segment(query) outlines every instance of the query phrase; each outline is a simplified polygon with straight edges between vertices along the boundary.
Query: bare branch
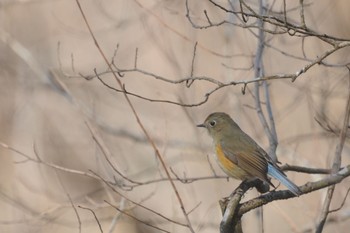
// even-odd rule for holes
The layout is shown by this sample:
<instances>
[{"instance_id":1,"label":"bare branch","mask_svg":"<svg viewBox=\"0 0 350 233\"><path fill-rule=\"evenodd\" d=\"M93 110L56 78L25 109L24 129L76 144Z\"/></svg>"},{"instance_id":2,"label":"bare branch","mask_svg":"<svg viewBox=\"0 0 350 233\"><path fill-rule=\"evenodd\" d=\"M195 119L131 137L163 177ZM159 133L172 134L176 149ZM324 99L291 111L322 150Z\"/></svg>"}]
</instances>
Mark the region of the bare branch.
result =
<instances>
[{"instance_id":1,"label":"bare branch","mask_svg":"<svg viewBox=\"0 0 350 233\"><path fill-rule=\"evenodd\" d=\"M300 12L301 24L303 28L306 28L306 26L304 12L304 0L299 0L300 8Z\"/></svg>"},{"instance_id":2,"label":"bare branch","mask_svg":"<svg viewBox=\"0 0 350 233\"><path fill-rule=\"evenodd\" d=\"M191 223L187 213L185 209L184 204L176 187L174 183L171 178L170 174L163 158L153 140L145 128L138 115L125 90L124 85L114 72L113 75L116 81L123 92L125 98L128 104L131 109L136 120L140 128L148 140L161 164L168 178L172 188L176 196L181 209L185 218L187 222L187 226L192 233L194 233L194 231ZM76 0L79 10L89 31L90 35L94 42L97 49L98 49L101 56L108 67L110 71L113 71L112 67L98 43L92 30L89 24L80 4L79 0Z\"/></svg>"},{"instance_id":3,"label":"bare branch","mask_svg":"<svg viewBox=\"0 0 350 233\"><path fill-rule=\"evenodd\" d=\"M171 232L164 229L158 227L147 222L136 217L121 209L116 206L105 200L106 203L110 205L110 206L114 208L125 215L137 221L150 227L158 230L163 232L167 232L169 233Z\"/></svg>"},{"instance_id":4,"label":"bare branch","mask_svg":"<svg viewBox=\"0 0 350 233\"><path fill-rule=\"evenodd\" d=\"M77 218L78 224L79 233L81 233L81 225L82 225L81 221L80 216L74 204L72 199L69 194L70 193L66 193L67 197L68 197L69 201L70 202L75 214Z\"/></svg>"},{"instance_id":5,"label":"bare branch","mask_svg":"<svg viewBox=\"0 0 350 233\"><path fill-rule=\"evenodd\" d=\"M246 202L241 204L240 209L238 212L238 215L242 215L247 212L253 209L274 201L283 199L296 198L290 191L286 190L284 191L273 191L256 198L250 200ZM344 179L350 176L350 164L336 173L318 181L314 182L309 182L304 185L299 187L303 194L309 193L341 182Z\"/></svg>"},{"instance_id":6,"label":"bare branch","mask_svg":"<svg viewBox=\"0 0 350 233\"><path fill-rule=\"evenodd\" d=\"M78 207L82 209L89 210L93 215L99 227L101 233L103 233L103 230L98 218L97 217L94 211L91 209L87 207L85 207L78 205Z\"/></svg>"},{"instance_id":7,"label":"bare branch","mask_svg":"<svg viewBox=\"0 0 350 233\"><path fill-rule=\"evenodd\" d=\"M126 200L137 206L138 206L168 221L181 226L188 227L187 224L182 223L171 219L143 205L132 200L125 195L118 191L115 187L111 185L111 183L107 181L99 175L96 173L92 171L89 171L94 174L112 190L120 196Z\"/></svg>"},{"instance_id":8,"label":"bare branch","mask_svg":"<svg viewBox=\"0 0 350 233\"><path fill-rule=\"evenodd\" d=\"M192 60L191 67L190 77L192 78L194 73L194 66L196 54L197 46L198 43L196 41L194 48ZM188 87L188 88L193 84L194 80L190 80L192 81L186 81L186 87Z\"/></svg>"},{"instance_id":9,"label":"bare branch","mask_svg":"<svg viewBox=\"0 0 350 233\"><path fill-rule=\"evenodd\" d=\"M255 78L244 80L232 81L224 83L212 78L203 76L198 76L180 79L178 80L172 80L144 70L138 68L124 69L118 68L114 64L115 70L111 69L111 70L99 73L96 72L94 76L81 76L87 80L97 77L103 85L112 90L118 92L152 102L165 103L177 105L185 107L196 107L205 104L209 99L212 94L221 89L230 86L243 85L243 95L248 84L254 83L258 83L262 81L274 80L279 79L289 79L293 82L300 76L305 73L311 68L317 64L323 64L325 59L332 54L337 51L346 47L350 47L350 42L343 42L338 44L334 47L320 55L317 59L313 60L304 66L293 74L278 74L267 76L255 74ZM196 80L210 82L217 86L215 87L204 94L204 98L200 101L196 103L186 103L169 100L155 99L149 98L130 91L126 90L125 86L119 89L112 86L106 83L100 76L110 73L114 75L118 74L134 73L134 72L142 74L148 77L152 78L172 84L191 83L191 84Z\"/></svg>"},{"instance_id":10,"label":"bare branch","mask_svg":"<svg viewBox=\"0 0 350 233\"><path fill-rule=\"evenodd\" d=\"M349 126L350 110L350 81L348 84L348 96L345 115L343 125L339 139L339 143L336 148L336 150L333 161L332 170L332 174L336 173L339 169L341 165L341 156L346 137ZM327 195L324 203L323 208L316 227L316 233L321 233L323 230L324 225L326 221L327 217L329 213L329 209L333 194L334 193L335 185L331 185L333 186L328 187Z\"/></svg>"},{"instance_id":11,"label":"bare branch","mask_svg":"<svg viewBox=\"0 0 350 233\"><path fill-rule=\"evenodd\" d=\"M114 165L110 159L112 156L110 151L106 145L105 144L101 137L98 133L94 126L87 121L85 121L86 124L94 140L98 146L101 150L106 160L110 166L113 170L114 171L124 179L134 184L143 184L140 182L138 182L131 179L127 177L121 172L117 168L115 164Z\"/></svg>"},{"instance_id":12,"label":"bare branch","mask_svg":"<svg viewBox=\"0 0 350 233\"><path fill-rule=\"evenodd\" d=\"M313 174L331 174L331 169L315 168L308 167L304 167L293 165L286 164L280 167L283 171L293 171L302 173Z\"/></svg>"},{"instance_id":13,"label":"bare branch","mask_svg":"<svg viewBox=\"0 0 350 233\"><path fill-rule=\"evenodd\" d=\"M284 30L284 33L288 33L290 35L295 36L299 36L303 37L308 36L316 37L320 39L325 42L334 46L335 41L342 42L340 41L345 41L349 42L350 40L346 38L341 38L320 33L314 31L309 28L292 23L286 22L284 18L280 18L272 15L262 15L256 12L244 1L239 1L245 8L249 10L249 12L244 12L241 6L241 12L236 12L228 9L213 0L209 0L210 3L227 13L236 14L241 14L245 17L250 17L262 20L262 21L271 25L274 25Z\"/></svg>"},{"instance_id":14,"label":"bare branch","mask_svg":"<svg viewBox=\"0 0 350 233\"><path fill-rule=\"evenodd\" d=\"M52 168L65 172L72 173L72 174L81 175L95 179L97 178L97 177L86 172L81 171L64 167L51 163L45 161L41 159L40 158L35 150L35 154L37 158L37 159L32 158L31 156L24 153L0 141L0 146L4 148L14 152L22 156L28 160L29 161L45 165Z\"/></svg>"},{"instance_id":15,"label":"bare branch","mask_svg":"<svg viewBox=\"0 0 350 233\"><path fill-rule=\"evenodd\" d=\"M67 197L71 206L73 209L78 222L78 225L79 233L81 233L81 227L82 225L79 213L78 212L70 195L66 189L66 188L59 175L57 172L57 170L55 170L56 175L62 188L66 194Z\"/></svg>"},{"instance_id":16,"label":"bare branch","mask_svg":"<svg viewBox=\"0 0 350 233\"><path fill-rule=\"evenodd\" d=\"M228 198L219 201L222 210L223 218L220 224L220 233L242 232L241 220L241 216L237 215L237 211L238 211L240 206L240 202L245 192L252 187L256 186L256 180L255 180L251 182L242 182L232 193Z\"/></svg>"},{"instance_id":17,"label":"bare branch","mask_svg":"<svg viewBox=\"0 0 350 233\"><path fill-rule=\"evenodd\" d=\"M340 206L337 208L330 210L329 209L329 213L331 213L336 212L343 208L343 206L344 206L347 199L348 195L350 191L350 189L349 187L344 198Z\"/></svg>"}]
</instances>

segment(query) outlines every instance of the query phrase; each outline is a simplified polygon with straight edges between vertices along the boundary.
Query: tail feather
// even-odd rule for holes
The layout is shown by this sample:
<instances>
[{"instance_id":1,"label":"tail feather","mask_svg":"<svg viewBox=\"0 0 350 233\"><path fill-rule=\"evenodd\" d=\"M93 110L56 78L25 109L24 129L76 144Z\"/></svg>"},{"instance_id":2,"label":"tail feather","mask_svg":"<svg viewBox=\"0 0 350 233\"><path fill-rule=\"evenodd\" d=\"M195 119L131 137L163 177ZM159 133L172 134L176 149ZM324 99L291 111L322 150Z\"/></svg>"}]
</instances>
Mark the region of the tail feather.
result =
<instances>
[{"instance_id":1,"label":"tail feather","mask_svg":"<svg viewBox=\"0 0 350 233\"><path fill-rule=\"evenodd\" d=\"M300 196L302 193L298 186L297 186L284 175L280 170L269 163L268 166L268 174L279 181L280 182L285 186L296 196Z\"/></svg>"}]
</instances>

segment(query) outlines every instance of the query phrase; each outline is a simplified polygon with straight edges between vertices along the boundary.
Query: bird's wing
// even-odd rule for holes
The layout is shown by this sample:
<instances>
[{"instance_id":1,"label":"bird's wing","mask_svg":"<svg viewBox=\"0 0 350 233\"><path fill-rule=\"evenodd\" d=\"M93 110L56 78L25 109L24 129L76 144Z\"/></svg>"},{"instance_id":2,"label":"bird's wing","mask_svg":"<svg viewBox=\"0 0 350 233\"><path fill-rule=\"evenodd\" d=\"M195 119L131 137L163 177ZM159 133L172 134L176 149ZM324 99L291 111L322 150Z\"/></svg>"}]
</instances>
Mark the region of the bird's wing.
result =
<instances>
[{"instance_id":1,"label":"bird's wing","mask_svg":"<svg viewBox=\"0 0 350 233\"><path fill-rule=\"evenodd\" d=\"M221 143L222 149L227 158L229 159L253 177L257 177L269 183L271 183L267 177L268 167L268 162L266 156L268 156L264 150L257 144L248 135L244 135L244 137L236 137L232 139L227 138ZM230 140L236 140L235 144Z\"/></svg>"}]
</instances>

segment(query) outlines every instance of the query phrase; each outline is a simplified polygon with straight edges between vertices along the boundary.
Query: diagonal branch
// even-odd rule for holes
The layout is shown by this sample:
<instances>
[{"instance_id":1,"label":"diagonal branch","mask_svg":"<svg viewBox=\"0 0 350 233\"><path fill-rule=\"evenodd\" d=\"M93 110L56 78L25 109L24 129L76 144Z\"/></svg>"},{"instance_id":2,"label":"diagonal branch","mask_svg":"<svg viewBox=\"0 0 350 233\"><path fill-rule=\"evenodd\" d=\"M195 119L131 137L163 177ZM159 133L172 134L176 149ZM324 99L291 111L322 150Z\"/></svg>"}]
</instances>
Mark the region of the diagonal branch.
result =
<instances>
[{"instance_id":1,"label":"diagonal branch","mask_svg":"<svg viewBox=\"0 0 350 233\"><path fill-rule=\"evenodd\" d=\"M279 200L284 200L292 198L295 198L295 195L288 190L272 191L247 201L242 204L238 203L241 199L242 195L251 187L257 186L254 183L242 182L240 186L235 190L228 200L226 200L220 203L221 207L223 211L223 219L220 226L221 233L234 232L232 229L239 229L240 220L245 213L274 201ZM337 172L318 181L313 182L309 182L304 185L299 187L303 194L306 194L324 188L334 185L341 182L346 178L350 176L350 165L346 166Z\"/></svg>"},{"instance_id":2,"label":"diagonal branch","mask_svg":"<svg viewBox=\"0 0 350 233\"><path fill-rule=\"evenodd\" d=\"M129 217L137 221L150 227L158 230L164 232L169 233L171 232L166 230L151 224L134 216L127 212L121 209L115 205L105 200L105 202L120 212Z\"/></svg>"},{"instance_id":3,"label":"diagonal branch","mask_svg":"<svg viewBox=\"0 0 350 233\"><path fill-rule=\"evenodd\" d=\"M116 73L112 72L113 75L119 86L123 91L124 96L128 104L131 109L138 124L141 129L152 147L164 170L174 192L181 209L185 218L187 222L187 226L192 233L194 233L194 230L190 221L188 214L185 209L184 204L176 187L174 182L171 178L170 172L169 171L162 156L159 151L153 140L145 128L134 107L129 97L125 91L124 85L118 77ZM88 22L79 0L76 0L79 10L89 31L90 35L93 40L95 45L104 61L107 65L109 70L113 71L112 65L109 62L107 58L101 48Z\"/></svg>"},{"instance_id":4,"label":"diagonal branch","mask_svg":"<svg viewBox=\"0 0 350 233\"><path fill-rule=\"evenodd\" d=\"M241 204L238 214L240 216L256 208L277 200L282 200L286 199L295 198L295 197L290 191L286 190L282 190L278 191L273 191L250 200ZM336 173L332 175L318 181L313 182L309 182L304 185L299 187L303 194L309 193L341 182L346 178L350 176L350 164Z\"/></svg>"}]
</instances>

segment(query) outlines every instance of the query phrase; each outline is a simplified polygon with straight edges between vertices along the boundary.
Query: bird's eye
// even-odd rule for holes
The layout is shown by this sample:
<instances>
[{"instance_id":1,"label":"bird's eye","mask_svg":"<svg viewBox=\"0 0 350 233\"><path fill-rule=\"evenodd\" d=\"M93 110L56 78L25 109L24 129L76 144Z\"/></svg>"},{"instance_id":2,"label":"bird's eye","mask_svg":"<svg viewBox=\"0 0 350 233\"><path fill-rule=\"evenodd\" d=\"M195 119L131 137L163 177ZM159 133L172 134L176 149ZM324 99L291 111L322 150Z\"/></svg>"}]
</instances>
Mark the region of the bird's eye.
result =
<instances>
[{"instance_id":1,"label":"bird's eye","mask_svg":"<svg viewBox=\"0 0 350 233\"><path fill-rule=\"evenodd\" d=\"M209 122L210 126L213 127L216 125L216 121L214 120L213 120Z\"/></svg>"}]
</instances>

